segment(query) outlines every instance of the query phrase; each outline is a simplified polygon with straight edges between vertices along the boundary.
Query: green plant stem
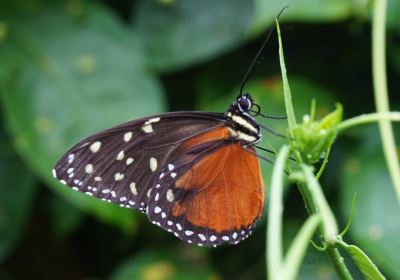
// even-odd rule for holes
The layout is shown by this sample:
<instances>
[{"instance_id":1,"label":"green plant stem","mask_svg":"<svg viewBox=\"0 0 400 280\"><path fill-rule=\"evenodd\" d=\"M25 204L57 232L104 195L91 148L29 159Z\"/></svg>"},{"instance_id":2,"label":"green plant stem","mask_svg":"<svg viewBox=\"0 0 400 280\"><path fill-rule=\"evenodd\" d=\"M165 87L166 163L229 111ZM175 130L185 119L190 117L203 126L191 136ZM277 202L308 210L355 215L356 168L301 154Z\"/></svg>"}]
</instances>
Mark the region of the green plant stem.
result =
<instances>
[{"instance_id":1,"label":"green plant stem","mask_svg":"<svg viewBox=\"0 0 400 280\"><path fill-rule=\"evenodd\" d=\"M374 113L366 114L351 118L341 122L334 128L338 131L336 132L339 133L349 128L354 127L360 125L372 123L377 122L382 120L393 121L400 121L400 112L382 112L378 113Z\"/></svg>"},{"instance_id":2,"label":"green plant stem","mask_svg":"<svg viewBox=\"0 0 400 280\"><path fill-rule=\"evenodd\" d=\"M353 279L344 262L337 248L334 247L333 240L325 240L326 232L327 230L328 236L338 231L336 229L336 220L332 221L334 218L328 204L327 204L322 192L317 190L317 194L314 193L316 189L320 189L319 183L312 174L311 167L302 164L302 173L294 174L290 178L295 180L299 187L299 190L304 200L307 211L310 215L317 213L321 213L323 227L318 227L318 237L323 244L327 245L326 252L341 279L349 280ZM310 189L310 184L312 185Z\"/></svg>"},{"instance_id":3,"label":"green plant stem","mask_svg":"<svg viewBox=\"0 0 400 280\"><path fill-rule=\"evenodd\" d=\"M318 181L321 176L328 162L329 157L331 149L332 146L330 145L327 150L325 155L324 160L316 176L316 178Z\"/></svg>"},{"instance_id":4,"label":"green plant stem","mask_svg":"<svg viewBox=\"0 0 400 280\"><path fill-rule=\"evenodd\" d=\"M311 167L303 163L301 166L308 188L307 190L311 197L310 201L312 201L315 205L311 208L316 210L316 212L321 214L323 227L323 239L330 244L334 244L336 241L336 237L338 234L338 227L334 216L325 197L317 180L314 175Z\"/></svg>"},{"instance_id":5,"label":"green plant stem","mask_svg":"<svg viewBox=\"0 0 400 280\"><path fill-rule=\"evenodd\" d=\"M328 246L327 251L327 253L334 266L336 271L341 279L347 280L351 280L353 279L344 262L344 260L339 251L337 248L331 247Z\"/></svg>"},{"instance_id":6,"label":"green plant stem","mask_svg":"<svg viewBox=\"0 0 400 280\"><path fill-rule=\"evenodd\" d=\"M270 200L268 216L267 236L266 237L267 242L266 245L266 262L268 274L266 279L283 279L282 267L283 263L282 234L282 225L283 203L283 184L285 164L289 156L289 147L285 144L278 154L274 167L271 182Z\"/></svg>"},{"instance_id":7,"label":"green plant stem","mask_svg":"<svg viewBox=\"0 0 400 280\"><path fill-rule=\"evenodd\" d=\"M375 0L374 4L372 26L372 59L375 103L378 112L387 112L390 110L389 105L387 85L385 46L385 32L386 12L387 0ZM389 171L398 200L400 203L400 165L396 150L396 146L392 126L389 120L380 120L379 123L381 137L385 156Z\"/></svg>"}]
</instances>

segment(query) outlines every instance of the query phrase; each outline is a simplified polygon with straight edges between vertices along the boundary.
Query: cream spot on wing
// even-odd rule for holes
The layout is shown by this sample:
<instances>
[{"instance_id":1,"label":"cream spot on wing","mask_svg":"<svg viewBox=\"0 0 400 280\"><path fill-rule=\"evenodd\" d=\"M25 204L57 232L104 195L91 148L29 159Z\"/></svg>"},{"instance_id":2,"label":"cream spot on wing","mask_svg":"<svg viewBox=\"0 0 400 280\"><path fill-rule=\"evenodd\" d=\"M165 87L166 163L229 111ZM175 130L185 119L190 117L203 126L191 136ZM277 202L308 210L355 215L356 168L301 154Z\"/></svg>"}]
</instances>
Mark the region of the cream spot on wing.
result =
<instances>
[{"instance_id":1,"label":"cream spot on wing","mask_svg":"<svg viewBox=\"0 0 400 280\"><path fill-rule=\"evenodd\" d=\"M133 133L131 132L126 132L124 135L124 140L125 142L129 142L131 140Z\"/></svg>"},{"instance_id":2,"label":"cream spot on wing","mask_svg":"<svg viewBox=\"0 0 400 280\"><path fill-rule=\"evenodd\" d=\"M90 149L92 153L94 153L98 152L101 146L101 142L99 141L98 141L94 142L94 143L90 145Z\"/></svg>"},{"instance_id":3,"label":"cream spot on wing","mask_svg":"<svg viewBox=\"0 0 400 280\"><path fill-rule=\"evenodd\" d=\"M173 202L174 200L174 195L171 189L168 189L167 194L166 192L166 197L169 202Z\"/></svg>"},{"instance_id":4,"label":"cream spot on wing","mask_svg":"<svg viewBox=\"0 0 400 280\"><path fill-rule=\"evenodd\" d=\"M124 151L122 150L118 153L117 158L117 160L122 160L124 157Z\"/></svg>"},{"instance_id":5,"label":"cream spot on wing","mask_svg":"<svg viewBox=\"0 0 400 280\"><path fill-rule=\"evenodd\" d=\"M128 159L127 157L126 164L126 165L130 165L134 160L133 158L129 157Z\"/></svg>"},{"instance_id":6,"label":"cream spot on wing","mask_svg":"<svg viewBox=\"0 0 400 280\"><path fill-rule=\"evenodd\" d=\"M156 118L149 119L149 120L145 122L145 125L158 122L160 121L160 117L156 117Z\"/></svg>"},{"instance_id":7,"label":"cream spot on wing","mask_svg":"<svg viewBox=\"0 0 400 280\"><path fill-rule=\"evenodd\" d=\"M87 164L85 167L85 172L89 174L93 172L93 165L91 164Z\"/></svg>"},{"instance_id":8,"label":"cream spot on wing","mask_svg":"<svg viewBox=\"0 0 400 280\"><path fill-rule=\"evenodd\" d=\"M150 133L153 132L153 129L151 124L144 124L146 125L142 126L142 130L146 133Z\"/></svg>"},{"instance_id":9,"label":"cream spot on wing","mask_svg":"<svg viewBox=\"0 0 400 280\"><path fill-rule=\"evenodd\" d=\"M93 179L96 181L101 181L102 179L102 178L98 176Z\"/></svg>"},{"instance_id":10,"label":"cream spot on wing","mask_svg":"<svg viewBox=\"0 0 400 280\"><path fill-rule=\"evenodd\" d=\"M71 164L73 162L75 155L73 154L69 154L68 157L68 163Z\"/></svg>"},{"instance_id":11,"label":"cream spot on wing","mask_svg":"<svg viewBox=\"0 0 400 280\"><path fill-rule=\"evenodd\" d=\"M188 230L186 230L185 233L185 235L190 236L195 232Z\"/></svg>"},{"instance_id":12,"label":"cream spot on wing","mask_svg":"<svg viewBox=\"0 0 400 280\"><path fill-rule=\"evenodd\" d=\"M156 158L152 157L151 157L149 161L150 165L150 169L153 173L157 168L157 162Z\"/></svg>"},{"instance_id":13,"label":"cream spot on wing","mask_svg":"<svg viewBox=\"0 0 400 280\"><path fill-rule=\"evenodd\" d=\"M205 235L203 234L198 234L198 237L203 241L207 240L206 239Z\"/></svg>"},{"instance_id":14,"label":"cream spot on wing","mask_svg":"<svg viewBox=\"0 0 400 280\"><path fill-rule=\"evenodd\" d=\"M135 182L132 182L129 187L130 187L130 189L132 193L132 194L137 195L138 194Z\"/></svg>"},{"instance_id":15,"label":"cream spot on wing","mask_svg":"<svg viewBox=\"0 0 400 280\"><path fill-rule=\"evenodd\" d=\"M124 174L122 173L118 173L120 172L116 173L114 177L115 179L115 181L119 181L123 179L124 178Z\"/></svg>"}]
</instances>

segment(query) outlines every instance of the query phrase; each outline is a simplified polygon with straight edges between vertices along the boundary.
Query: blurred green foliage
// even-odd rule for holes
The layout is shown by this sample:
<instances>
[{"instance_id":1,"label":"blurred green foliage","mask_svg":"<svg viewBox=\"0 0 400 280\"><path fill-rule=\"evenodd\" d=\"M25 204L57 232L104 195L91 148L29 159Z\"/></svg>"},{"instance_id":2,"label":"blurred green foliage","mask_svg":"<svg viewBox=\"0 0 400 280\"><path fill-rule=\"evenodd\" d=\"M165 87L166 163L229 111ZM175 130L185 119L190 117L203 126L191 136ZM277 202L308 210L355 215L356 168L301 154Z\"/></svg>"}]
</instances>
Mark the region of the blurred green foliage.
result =
<instances>
[{"instance_id":1,"label":"blurred green foliage","mask_svg":"<svg viewBox=\"0 0 400 280\"><path fill-rule=\"evenodd\" d=\"M322 116L333 110L336 101L343 104L345 118L374 110L371 79L370 40L370 6L368 1L326 0L289 1L130 0L119 1L45 0L1 0L0 5L0 98L1 107L0 140L0 279L71 279L94 278L131 279L263 279L265 221L261 220L251 238L236 246L206 249L184 244L170 234L159 230L138 213L107 204L72 191L52 179L51 170L57 159L74 143L92 133L118 123L152 113L174 110L201 110L224 111L237 94L239 84L265 33L280 9L287 4L292 4L281 19L286 61L295 109L299 119L310 110L311 99L316 98L318 105L317 116ZM324 190L343 228L350 213L352 194L357 191L356 213L348 237L374 260L389 279L400 279L399 260L400 209L395 200L382 154L378 133L375 127L350 131L333 146L330 161L322 178ZM273 35L246 88L261 106L265 114L285 115L276 41ZM390 0L388 12L388 52L389 86L393 106L399 105L400 75L400 1ZM309 248L299 279L337 279L324 255ZM288 188L285 212L288 243L306 215L300 196L295 188ZM283 140L264 132L263 147L278 149ZM260 119L265 124L282 133L286 130L286 122ZM262 161L263 175L268 188L271 166Z\"/></svg>"}]
</instances>

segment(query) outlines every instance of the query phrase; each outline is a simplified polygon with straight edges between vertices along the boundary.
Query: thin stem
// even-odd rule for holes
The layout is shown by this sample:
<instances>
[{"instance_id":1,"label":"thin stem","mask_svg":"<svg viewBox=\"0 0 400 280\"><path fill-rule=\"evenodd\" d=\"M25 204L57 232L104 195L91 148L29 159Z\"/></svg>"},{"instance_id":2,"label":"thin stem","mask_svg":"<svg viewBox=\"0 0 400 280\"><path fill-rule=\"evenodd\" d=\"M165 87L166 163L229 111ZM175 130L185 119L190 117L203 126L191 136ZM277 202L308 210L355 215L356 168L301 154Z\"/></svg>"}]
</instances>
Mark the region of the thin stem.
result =
<instances>
[{"instance_id":1,"label":"thin stem","mask_svg":"<svg viewBox=\"0 0 400 280\"><path fill-rule=\"evenodd\" d=\"M321 176L328 162L328 159L330 154L331 148L332 146L330 145L327 150L325 154L324 160L316 176L316 178L318 181Z\"/></svg>"},{"instance_id":2,"label":"thin stem","mask_svg":"<svg viewBox=\"0 0 400 280\"><path fill-rule=\"evenodd\" d=\"M328 204L326 202L317 180L313 176L311 167L302 164L302 172L295 174L291 174L290 178L295 180L299 187L299 190L304 200L307 211L310 215L317 213L321 214L323 226L318 228L318 237L322 243L327 245L326 252L341 279L349 280L353 279L345 264L342 256L332 243L336 243L337 240L326 240L325 237L328 232L328 239L332 238L329 233L333 234L337 232L336 223L333 216ZM316 189L318 193L314 193Z\"/></svg>"},{"instance_id":3,"label":"thin stem","mask_svg":"<svg viewBox=\"0 0 400 280\"><path fill-rule=\"evenodd\" d=\"M289 156L289 147L285 144L278 154L272 175L272 179L270 195L270 199L266 241L267 239L266 247L266 265L268 272L267 279L282 279L283 275L282 271L283 261L282 236L282 225L283 203L283 184L285 164Z\"/></svg>"},{"instance_id":4,"label":"thin stem","mask_svg":"<svg viewBox=\"0 0 400 280\"><path fill-rule=\"evenodd\" d=\"M372 51L374 92L376 107L378 112L387 112L390 110L389 106L386 69L385 44L385 32L386 12L387 0L375 0L374 4L372 26ZM400 163L397 155L394 135L391 123L387 120L380 120L379 123L381 137L385 156L389 171L398 200L400 203Z\"/></svg>"},{"instance_id":5,"label":"thin stem","mask_svg":"<svg viewBox=\"0 0 400 280\"><path fill-rule=\"evenodd\" d=\"M344 262L344 260L339 251L337 248L329 247L327 249L327 253L336 271L341 279L347 280L351 280L353 279Z\"/></svg>"},{"instance_id":6,"label":"thin stem","mask_svg":"<svg viewBox=\"0 0 400 280\"><path fill-rule=\"evenodd\" d=\"M349 128L360 125L373 123L376 122L383 120L392 121L400 121L400 112L381 112L379 113L374 113L366 114L351 118L344 121L338 124L335 128L337 131L339 133Z\"/></svg>"},{"instance_id":7,"label":"thin stem","mask_svg":"<svg viewBox=\"0 0 400 280\"><path fill-rule=\"evenodd\" d=\"M315 209L321 214L323 227L323 231L324 241L328 242L328 244L334 244L336 240L336 236L338 235L338 227L334 216L325 197L317 180L314 175L310 166L303 164L302 163L301 167L305 177L309 192L313 202L315 203L315 207L312 207Z\"/></svg>"}]
</instances>

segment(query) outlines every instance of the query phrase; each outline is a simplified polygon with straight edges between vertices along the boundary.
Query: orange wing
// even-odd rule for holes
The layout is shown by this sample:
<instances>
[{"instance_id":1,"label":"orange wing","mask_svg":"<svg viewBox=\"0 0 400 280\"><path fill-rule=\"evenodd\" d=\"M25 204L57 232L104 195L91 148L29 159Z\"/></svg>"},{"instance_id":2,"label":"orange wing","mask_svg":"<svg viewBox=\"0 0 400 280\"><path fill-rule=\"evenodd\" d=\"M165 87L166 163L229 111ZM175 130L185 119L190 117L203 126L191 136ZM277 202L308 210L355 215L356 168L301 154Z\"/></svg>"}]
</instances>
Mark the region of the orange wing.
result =
<instances>
[{"instance_id":1,"label":"orange wing","mask_svg":"<svg viewBox=\"0 0 400 280\"><path fill-rule=\"evenodd\" d=\"M205 133L186 142L181 148L180 153L186 153L187 161L191 161L190 168L181 168L182 172L177 168L175 173L171 170L162 175L170 179L163 183L171 187L160 186L165 191L160 195L174 194L169 196L171 203L157 204L150 203L149 216L151 220L170 231L185 241L197 243L204 245L217 245L224 242L235 244L247 237L251 232L254 222L261 216L264 206L264 186L257 157L253 154L254 150L250 148L244 148L236 141L229 140L230 135L229 128L224 127ZM161 218L164 216L170 218L165 221ZM199 156L202 152L207 155ZM184 167L188 165L180 164Z\"/></svg>"}]
</instances>

